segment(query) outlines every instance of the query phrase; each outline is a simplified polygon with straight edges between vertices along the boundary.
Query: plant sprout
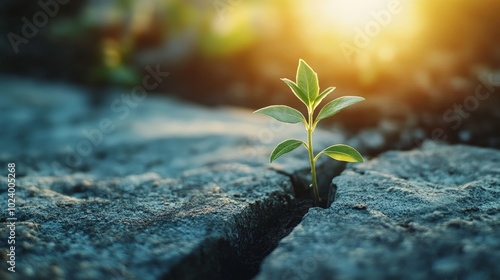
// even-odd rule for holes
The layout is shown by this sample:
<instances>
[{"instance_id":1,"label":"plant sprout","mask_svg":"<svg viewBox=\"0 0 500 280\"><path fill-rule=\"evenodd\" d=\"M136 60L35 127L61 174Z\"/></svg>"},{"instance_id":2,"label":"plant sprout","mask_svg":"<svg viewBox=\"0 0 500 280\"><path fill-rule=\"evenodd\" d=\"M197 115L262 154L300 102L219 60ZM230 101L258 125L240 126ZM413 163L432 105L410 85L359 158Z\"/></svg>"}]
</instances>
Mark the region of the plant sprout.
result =
<instances>
[{"instance_id":1,"label":"plant sprout","mask_svg":"<svg viewBox=\"0 0 500 280\"><path fill-rule=\"evenodd\" d=\"M302 113L295 109L284 105L275 105L266 107L253 112L269 116L281 122L294 124L301 122L304 124L307 131L307 143L296 139L289 139L280 143L275 147L270 156L270 163L283 155L292 151L303 145L308 150L312 179L312 184L316 206L320 200L317 183L315 163L322 154L324 154L338 161L353 162L363 162L363 158L357 150L347 145L342 144L338 144L327 147L316 155L314 155L312 134L319 122L324 119L332 116L347 107L364 100L364 98L356 96L345 96L337 98L327 103L319 112L315 117L315 110L319 105L335 88L331 87L327 88L323 92L319 93L319 84L317 75L309 65L300 58L296 76L296 83L286 78L282 79L290 88L297 98L304 103L307 108L308 115L306 119Z\"/></svg>"}]
</instances>

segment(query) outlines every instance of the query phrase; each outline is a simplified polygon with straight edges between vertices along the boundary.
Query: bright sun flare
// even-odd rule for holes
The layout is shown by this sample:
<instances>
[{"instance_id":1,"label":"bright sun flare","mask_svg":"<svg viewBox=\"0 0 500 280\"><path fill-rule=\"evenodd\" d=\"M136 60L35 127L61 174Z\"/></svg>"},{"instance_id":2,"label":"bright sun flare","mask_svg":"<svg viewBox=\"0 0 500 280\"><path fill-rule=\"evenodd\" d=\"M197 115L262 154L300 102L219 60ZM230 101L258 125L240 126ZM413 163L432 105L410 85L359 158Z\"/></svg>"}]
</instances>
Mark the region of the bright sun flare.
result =
<instances>
[{"instance_id":1,"label":"bright sun flare","mask_svg":"<svg viewBox=\"0 0 500 280\"><path fill-rule=\"evenodd\" d=\"M419 24L413 1L409 0L312 0L309 2L304 1L302 5L298 7L298 14L301 15L304 22L306 36L319 36L324 39L334 37L352 40L355 34L362 33L372 41L384 39L382 34L392 36L397 34L398 38L409 38L418 32Z\"/></svg>"},{"instance_id":2,"label":"bright sun flare","mask_svg":"<svg viewBox=\"0 0 500 280\"><path fill-rule=\"evenodd\" d=\"M325 0L321 0L319 5L316 7L321 7L317 15L319 20L346 27L349 27L362 25L373 19L374 14L384 13L384 11L390 12L392 16L396 15L389 10L396 10L396 14L401 12L403 9L402 2L405 0Z\"/></svg>"}]
</instances>

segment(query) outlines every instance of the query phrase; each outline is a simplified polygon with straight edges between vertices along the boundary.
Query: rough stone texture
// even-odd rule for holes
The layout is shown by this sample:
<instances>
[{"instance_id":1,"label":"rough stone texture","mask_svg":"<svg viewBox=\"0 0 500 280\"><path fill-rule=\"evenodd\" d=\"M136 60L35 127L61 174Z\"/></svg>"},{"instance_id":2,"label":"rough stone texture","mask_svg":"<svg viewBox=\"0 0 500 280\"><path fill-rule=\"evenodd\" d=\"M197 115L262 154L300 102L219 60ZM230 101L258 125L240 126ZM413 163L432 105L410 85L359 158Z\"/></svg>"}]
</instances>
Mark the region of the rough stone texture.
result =
<instances>
[{"instance_id":1,"label":"rough stone texture","mask_svg":"<svg viewBox=\"0 0 500 280\"><path fill-rule=\"evenodd\" d=\"M287 137L304 138L305 134L300 126L285 126L246 111L228 108L208 109L165 98L150 96L132 106L120 100L127 92L112 94L95 106L83 93L87 90L64 85L48 84L30 80L1 77L2 100L0 107L0 125L4 132L0 140L0 166L5 170L8 162L15 162L17 171L16 212L16 275L0 270L0 279L156 279L162 277L166 279L232 279L244 277L247 269L259 261L255 248L263 254L272 249L271 245L292 227L296 208L291 178L308 167L302 151L291 154L270 167L268 160L270 148ZM85 146L84 130L95 132L106 118L114 128L113 132L102 133L102 139L93 134L95 144ZM342 136L318 131L318 147L342 142ZM0 237L7 239L6 211L0 211ZM7 188L0 188L1 201L7 200ZM6 176L1 176L0 183L4 187L7 183ZM3 246L1 256L5 261L7 252Z\"/></svg>"},{"instance_id":2,"label":"rough stone texture","mask_svg":"<svg viewBox=\"0 0 500 280\"><path fill-rule=\"evenodd\" d=\"M362 164L352 165L333 181L338 190L336 199L329 209L312 208L291 234L282 240L276 250L265 259L257 279L470 279L500 279L500 151L475 147L438 145L428 142L422 149L406 152L388 152L377 158Z\"/></svg>"}]
</instances>

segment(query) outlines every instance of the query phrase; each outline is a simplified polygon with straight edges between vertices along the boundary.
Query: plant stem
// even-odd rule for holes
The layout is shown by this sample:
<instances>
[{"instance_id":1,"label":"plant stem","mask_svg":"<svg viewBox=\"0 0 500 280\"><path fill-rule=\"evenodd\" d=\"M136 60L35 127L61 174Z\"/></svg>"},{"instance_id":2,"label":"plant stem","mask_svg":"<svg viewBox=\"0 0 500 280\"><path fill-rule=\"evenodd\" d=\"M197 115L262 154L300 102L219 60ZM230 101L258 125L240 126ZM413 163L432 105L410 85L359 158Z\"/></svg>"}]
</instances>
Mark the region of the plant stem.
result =
<instances>
[{"instance_id":1,"label":"plant stem","mask_svg":"<svg viewBox=\"0 0 500 280\"><path fill-rule=\"evenodd\" d=\"M311 111L309 114L309 124L307 128L308 148L310 162L311 170L312 182L313 190L315 198L315 205L318 205L320 201L319 193L317 184L316 173L315 163L314 159L313 148L312 137L312 133L314 129L313 124L313 114Z\"/></svg>"}]
</instances>

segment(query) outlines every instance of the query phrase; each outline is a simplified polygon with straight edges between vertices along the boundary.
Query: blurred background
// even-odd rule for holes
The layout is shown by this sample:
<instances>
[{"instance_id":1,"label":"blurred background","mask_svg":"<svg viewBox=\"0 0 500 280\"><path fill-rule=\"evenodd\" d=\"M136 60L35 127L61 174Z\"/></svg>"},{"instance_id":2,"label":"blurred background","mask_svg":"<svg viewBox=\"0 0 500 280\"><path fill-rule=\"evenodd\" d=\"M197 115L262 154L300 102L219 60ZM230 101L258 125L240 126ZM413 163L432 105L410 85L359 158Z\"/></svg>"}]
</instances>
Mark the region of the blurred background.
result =
<instances>
[{"instance_id":1,"label":"blurred background","mask_svg":"<svg viewBox=\"0 0 500 280\"><path fill-rule=\"evenodd\" d=\"M376 0L368 1L312 0L308 1L288 0L142 0L50 0L46 1L4 0L0 4L0 75L16 76L83 85L98 105L110 89L122 88L128 90L141 83L148 66L170 72L169 80L155 90L155 94L169 95L208 106L237 106L253 109L273 104L285 104L296 107L302 106L279 78L287 77L294 80L299 57L306 60L319 75L321 88L337 87L330 99L344 95L360 95L368 100L345 111L323 125L325 129L335 125L350 135L364 134L367 141L377 141L373 133L384 131L384 142L395 148L409 148L419 145L421 139L431 138L435 140L500 148L500 114L498 93L500 89L500 0L471 1L467 0ZM443 129L446 140L436 129Z\"/></svg>"}]
</instances>

